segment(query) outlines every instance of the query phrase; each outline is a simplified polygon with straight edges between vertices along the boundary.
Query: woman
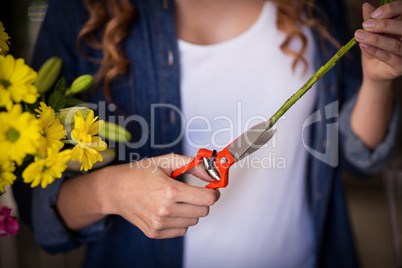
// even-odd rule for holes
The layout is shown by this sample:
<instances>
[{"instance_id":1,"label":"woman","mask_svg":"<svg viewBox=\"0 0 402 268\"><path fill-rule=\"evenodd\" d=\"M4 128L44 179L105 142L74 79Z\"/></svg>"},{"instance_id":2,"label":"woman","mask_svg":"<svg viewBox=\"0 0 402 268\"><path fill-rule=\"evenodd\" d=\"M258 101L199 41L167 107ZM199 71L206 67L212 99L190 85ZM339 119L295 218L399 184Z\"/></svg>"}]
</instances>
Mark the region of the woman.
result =
<instances>
[{"instance_id":1,"label":"woman","mask_svg":"<svg viewBox=\"0 0 402 268\"><path fill-rule=\"evenodd\" d=\"M38 243L51 252L63 252L87 242L88 247L85 265L91 267L129 266L152 267L182 267L183 245L182 235L202 217L206 216L219 197L218 191L190 185L170 179L170 173L192 159L168 154L172 152L191 155L199 148L222 148L252 123L272 114L313 72L336 52L332 39L318 21L311 18L311 11L319 18L325 12L332 36L341 43L346 42L342 8L334 1L317 1L318 9L311 10L312 1L272 1L166 1L104 1L88 1L90 18L82 0L71 1L50 1L49 9L38 39L34 62L37 67L50 56L59 55L65 60L63 73L68 80L84 73L97 73L104 81L105 93L98 91L87 96L88 101L97 103L103 100L114 101L120 109L114 114L110 108L107 115L119 115L127 119L136 144L120 149L117 164L85 175L55 183L46 189L35 189L32 194L33 214L22 212L32 225ZM346 167L363 174L370 174L378 170L390 156L395 143L397 120L396 110L392 103L391 82L401 74L400 20L382 20L402 13L402 1L397 1L378 9L370 5L363 5L365 28L355 33L363 54L363 81L352 58L347 59L332 70L278 124L277 140L255 157L261 160L270 152L277 153L272 157L284 164L266 167L242 166L231 170L230 184L223 194L215 213L193 228L184 242L184 264L189 267L209 265L218 266L311 267L315 266L338 267L357 266L339 175L340 168ZM326 158L326 151L338 150L327 137L325 120L307 121L315 110L327 111L326 117L336 117L338 105L341 110L339 121L341 130L339 164ZM200 170L193 170L194 174L205 180L211 180ZM85 57L77 52L75 44L78 35L80 47ZM121 163L149 157L155 158L141 160L131 165ZM132 115L138 115L143 119L133 120ZM144 133L149 134L140 146ZM184 139L181 121L184 117ZM317 153L308 154L305 147ZM300 141L302 134L310 138ZM324 37L324 49L319 37ZM244 119L233 118L242 114Z\"/></svg>"}]
</instances>

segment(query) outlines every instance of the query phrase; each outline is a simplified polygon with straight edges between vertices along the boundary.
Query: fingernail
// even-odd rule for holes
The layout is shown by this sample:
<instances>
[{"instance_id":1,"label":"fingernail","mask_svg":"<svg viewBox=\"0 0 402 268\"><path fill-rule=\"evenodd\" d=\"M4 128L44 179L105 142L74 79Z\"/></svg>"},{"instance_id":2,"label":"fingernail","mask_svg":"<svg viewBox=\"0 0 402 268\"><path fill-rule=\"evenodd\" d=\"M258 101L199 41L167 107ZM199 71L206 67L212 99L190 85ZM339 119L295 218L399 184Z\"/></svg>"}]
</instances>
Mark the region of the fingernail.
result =
<instances>
[{"instance_id":1,"label":"fingernail","mask_svg":"<svg viewBox=\"0 0 402 268\"><path fill-rule=\"evenodd\" d=\"M360 43L360 47L364 49L366 49L370 48L370 46L366 44L362 43Z\"/></svg>"},{"instance_id":2,"label":"fingernail","mask_svg":"<svg viewBox=\"0 0 402 268\"><path fill-rule=\"evenodd\" d=\"M365 8L369 8L367 7L372 5L366 2L362 5L362 10L367 9Z\"/></svg>"},{"instance_id":3,"label":"fingernail","mask_svg":"<svg viewBox=\"0 0 402 268\"><path fill-rule=\"evenodd\" d=\"M355 37L360 40L365 40L367 37L367 33L363 31L358 31L355 33Z\"/></svg>"},{"instance_id":4,"label":"fingernail","mask_svg":"<svg viewBox=\"0 0 402 268\"><path fill-rule=\"evenodd\" d=\"M376 9L371 15L372 18L375 19L379 18L382 14L382 10L380 9Z\"/></svg>"},{"instance_id":5,"label":"fingernail","mask_svg":"<svg viewBox=\"0 0 402 268\"><path fill-rule=\"evenodd\" d=\"M364 21L362 25L364 27L362 28L369 29L370 29L374 28L375 24L376 23L372 20L366 20L368 21Z\"/></svg>"}]
</instances>

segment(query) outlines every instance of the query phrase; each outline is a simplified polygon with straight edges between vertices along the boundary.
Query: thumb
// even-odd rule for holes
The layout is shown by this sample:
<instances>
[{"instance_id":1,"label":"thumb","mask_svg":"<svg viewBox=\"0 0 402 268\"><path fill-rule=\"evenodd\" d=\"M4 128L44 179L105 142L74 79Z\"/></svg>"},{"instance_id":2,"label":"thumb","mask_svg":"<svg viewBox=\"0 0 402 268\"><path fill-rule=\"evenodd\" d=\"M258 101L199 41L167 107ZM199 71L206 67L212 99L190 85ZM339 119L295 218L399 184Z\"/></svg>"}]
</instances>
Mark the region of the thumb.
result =
<instances>
[{"instance_id":1,"label":"thumb","mask_svg":"<svg viewBox=\"0 0 402 268\"><path fill-rule=\"evenodd\" d=\"M197 177L205 181L210 182L214 181L215 180L211 178L206 171L203 164L200 164L195 167L187 172L187 173Z\"/></svg>"}]
</instances>

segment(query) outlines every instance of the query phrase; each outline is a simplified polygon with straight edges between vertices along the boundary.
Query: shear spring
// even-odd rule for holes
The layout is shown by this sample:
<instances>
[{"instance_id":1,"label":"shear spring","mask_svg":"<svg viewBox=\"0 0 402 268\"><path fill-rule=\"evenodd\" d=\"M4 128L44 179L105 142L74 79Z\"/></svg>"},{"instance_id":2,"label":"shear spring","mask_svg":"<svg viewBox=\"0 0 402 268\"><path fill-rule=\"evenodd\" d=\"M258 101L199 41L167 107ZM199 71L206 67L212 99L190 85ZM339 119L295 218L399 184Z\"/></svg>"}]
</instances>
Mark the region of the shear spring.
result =
<instances>
[{"instance_id":1,"label":"shear spring","mask_svg":"<svg viewBox=\"0 0 402 268\"><path fill-rule=\"evenodd\" d=\"M206 170L210 177L217 181L220 181L220 174L219 170L216 166L215 161L216 155L217 153L215 149L212 154L211 159L206 158L208 157L203 157L202 159L205 170Z\"/></svg>"}]
</instances>

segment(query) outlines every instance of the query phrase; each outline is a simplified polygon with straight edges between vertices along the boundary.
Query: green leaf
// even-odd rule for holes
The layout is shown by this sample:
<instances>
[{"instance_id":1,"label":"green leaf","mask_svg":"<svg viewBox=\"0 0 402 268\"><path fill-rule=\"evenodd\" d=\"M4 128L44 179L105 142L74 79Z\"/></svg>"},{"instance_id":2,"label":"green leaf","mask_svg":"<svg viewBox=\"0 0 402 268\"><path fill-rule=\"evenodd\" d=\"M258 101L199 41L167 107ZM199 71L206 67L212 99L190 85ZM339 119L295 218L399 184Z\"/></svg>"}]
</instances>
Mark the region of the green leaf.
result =
<instances>
[{"instance_id":1,"label":"green leaf","mask_svg":"<svg viewBox=\"0 0 402 268\"><path fill-rule=\"evenodd\" d=\"M57 111L62 108L64 108L66 103L66 99L64 95L59 91L54 91L50 96L48 101L48 105L52 107L55 111Z\"/></svg>"},{"instance_id":2,"label":"green leaf","mask_svg":"<svg viewBox=\"0 0 402 268\"><path fill-rule=\"evenodd\" d=\"M57 91L61 92L66 90L67 88L67 86L66 81L64 77L61 77L57 82L55 86L55 91Z\"/></svg>"},{"instance_id":3,"label":"green leaf","mask_svg":"<svg viewBox=\"0 0 402 268\"><path fill-rule=\"evenodd\" d=\"M67 98L66 100L65 107L71 107L79 105L84 103L85 102L80 99L76 98Z\"/></svg>"}]
</instances>

